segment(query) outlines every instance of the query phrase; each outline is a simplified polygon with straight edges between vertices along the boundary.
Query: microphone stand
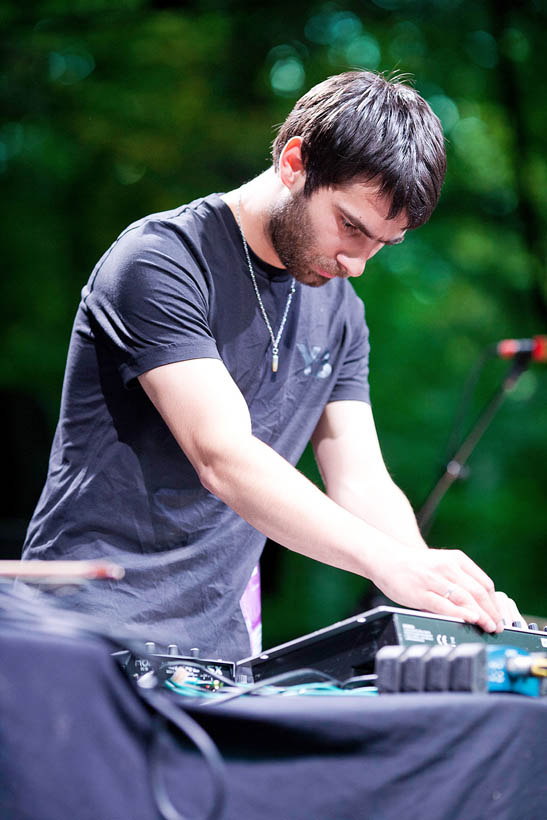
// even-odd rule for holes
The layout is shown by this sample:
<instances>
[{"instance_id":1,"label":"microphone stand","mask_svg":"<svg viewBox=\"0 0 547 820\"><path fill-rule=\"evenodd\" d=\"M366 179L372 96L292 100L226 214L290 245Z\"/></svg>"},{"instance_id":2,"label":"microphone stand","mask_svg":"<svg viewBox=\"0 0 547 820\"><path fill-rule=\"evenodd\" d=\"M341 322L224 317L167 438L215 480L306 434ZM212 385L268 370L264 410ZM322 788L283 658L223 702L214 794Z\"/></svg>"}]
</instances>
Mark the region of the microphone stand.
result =
<instances>
[{"instance_id":1,"label":"microphone stand","mask_svg":"<svg viewBox=\"0 0 547 820\"><path fill-rule=\"evenodd\" d=\"M496 390L469 433L446 465L443 473L428 496L417 516L418 525L423 536L427 535L433 522L433 517L440 502L452 484L461 477L465 464L503 402L507 393L514 387L519 378L529 365L532 355L531 351L516 353L512 366L501 384Z\"/></svg>"}]
</instances>

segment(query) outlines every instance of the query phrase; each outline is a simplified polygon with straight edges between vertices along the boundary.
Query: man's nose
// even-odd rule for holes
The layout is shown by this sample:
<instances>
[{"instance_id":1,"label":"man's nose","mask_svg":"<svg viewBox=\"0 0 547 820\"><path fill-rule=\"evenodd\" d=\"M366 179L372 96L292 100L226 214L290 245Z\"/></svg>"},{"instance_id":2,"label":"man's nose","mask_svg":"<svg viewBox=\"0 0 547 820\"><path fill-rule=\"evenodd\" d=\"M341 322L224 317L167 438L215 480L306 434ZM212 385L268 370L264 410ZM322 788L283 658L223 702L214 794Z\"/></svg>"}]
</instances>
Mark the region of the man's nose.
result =
<instances>
[{"instance_id":1,"label":"man's nose","mask_svg":"<svg viewBox=\"0 0 547 820\"><path fill-rule=\"evenodd\" d=\"M348 277L356 277L361 276L364 271L368 257L364 256L351 256L341 253L337 255L336 260L340 268L344 270Z\"/></svg>"}]
</instances>

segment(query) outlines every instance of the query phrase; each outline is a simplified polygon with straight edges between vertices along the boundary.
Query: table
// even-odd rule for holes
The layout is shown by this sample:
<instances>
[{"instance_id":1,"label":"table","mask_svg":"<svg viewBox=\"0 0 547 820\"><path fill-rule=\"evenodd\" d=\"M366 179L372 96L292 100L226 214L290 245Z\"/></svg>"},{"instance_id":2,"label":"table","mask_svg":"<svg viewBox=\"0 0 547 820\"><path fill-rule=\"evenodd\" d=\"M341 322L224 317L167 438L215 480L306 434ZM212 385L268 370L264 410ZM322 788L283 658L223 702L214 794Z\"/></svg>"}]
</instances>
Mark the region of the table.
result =
<instances>
[{"instance_id":1,"label":"table","mask_svg":"<svg viewBox=\"0 0 547 820\"><path fill-rule=\"evenodd\" d=\"M225 813L214 820L427 820L539 820L547 813L547 702L513 695L477 695L445 693L370 697L346 696L253 697L214 706L184 702L186 712L208 732L223 756L227 785ZM88 636L54 635L34 629L19 629L0 621L0 817L5 820L155 820L159 817L150 783L149 756L158 719L110 655L110 642ZM203 816L210 801L211 780L200 756L174 732L163 735L159 745L162 777L174 806L189 820Z\"/></svg>"}]
</instances>

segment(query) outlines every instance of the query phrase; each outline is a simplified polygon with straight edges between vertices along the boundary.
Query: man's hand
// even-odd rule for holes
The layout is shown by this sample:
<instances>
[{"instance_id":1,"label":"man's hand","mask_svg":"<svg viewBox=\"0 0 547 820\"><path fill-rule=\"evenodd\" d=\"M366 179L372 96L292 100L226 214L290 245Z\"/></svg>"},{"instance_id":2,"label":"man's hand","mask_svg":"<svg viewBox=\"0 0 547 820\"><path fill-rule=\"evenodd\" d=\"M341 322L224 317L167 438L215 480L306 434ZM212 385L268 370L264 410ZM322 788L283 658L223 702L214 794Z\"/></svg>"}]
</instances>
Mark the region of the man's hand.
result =
<instances>
[{"instance_id":1,"label":"man's hand","mask_svg":"<svg viewBox=\"0 0 547 820\"><path fill-rule=\"evenodd\" d=\"M379 552L373 558L375 566L372 577L377 586L391 599L402 605L460 618L476 623L489 631L500 630L500 621L508 615L507 596L496 597L492 580L467 556L459 550L428 550L419 532L414 514L407 499L388 474L381 452L370 406L362 402L340 401L327 405L313 437L316 458L329 496L346 509L395 539L398 544L392 550Z\"/></svg>"},{"instance_id":2,"label":"man's hand","mask_svg":"<svg viewBox=\"0 0 547 820\"><path fill-rule=\"evenodd\" d=\"M493 581L466 555L459 550L446 550L431 549L423 551L398 550L382 556L373 580L380 589L391 599L405 606L463 619L480 626L488 632L503 630L503 614Z\"/></svg>"}]
</instances>

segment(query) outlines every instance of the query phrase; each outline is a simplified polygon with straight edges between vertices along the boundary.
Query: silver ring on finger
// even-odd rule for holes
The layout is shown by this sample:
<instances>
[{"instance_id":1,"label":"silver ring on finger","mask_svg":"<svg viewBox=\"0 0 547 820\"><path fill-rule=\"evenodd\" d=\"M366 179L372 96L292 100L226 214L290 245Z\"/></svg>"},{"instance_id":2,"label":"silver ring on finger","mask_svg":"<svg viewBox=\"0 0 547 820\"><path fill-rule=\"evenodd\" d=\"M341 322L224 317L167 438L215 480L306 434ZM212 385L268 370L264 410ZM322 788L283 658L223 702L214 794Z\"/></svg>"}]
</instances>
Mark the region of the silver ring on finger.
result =
<instances>
[{"instance_id":1,"label":"silver ring on finger","mask_svg":"<svg viewBox=\"0 0 547 820\"><path fill-rule=\"evenodd\" d=\"M456 588L455 585L450 585L443 594L442 597L448 599L450 599L451 595L452 595Z\"/></svg>"}]
</instances>

